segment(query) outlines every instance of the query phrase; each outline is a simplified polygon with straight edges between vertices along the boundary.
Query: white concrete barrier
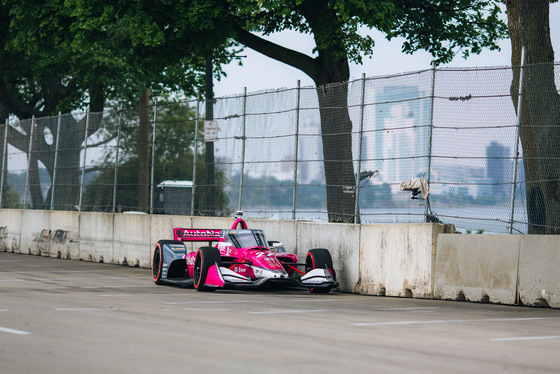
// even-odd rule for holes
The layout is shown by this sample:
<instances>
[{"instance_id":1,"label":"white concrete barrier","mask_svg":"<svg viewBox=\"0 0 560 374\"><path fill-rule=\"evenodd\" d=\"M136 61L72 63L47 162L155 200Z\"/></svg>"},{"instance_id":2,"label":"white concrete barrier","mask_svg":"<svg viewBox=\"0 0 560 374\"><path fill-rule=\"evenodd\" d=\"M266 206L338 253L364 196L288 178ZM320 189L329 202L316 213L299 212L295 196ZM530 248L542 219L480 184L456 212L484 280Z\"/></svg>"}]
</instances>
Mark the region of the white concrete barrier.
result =
<instances>
[{"instance_id":1,"label":"white concrete barrier","mask_svg":"<svg viewBox=\"0 0 560 374\"><path fill-rule=\"evenodd\" d=\"M0 249L3 251L14 252L19 253L20 251L21 223L22 211L14 209L2 209L0 212Z\"/></svg>"},{"instance_id":2,"label":"white concrete barrier","mask_svg":"<svg viewBox=\"0 0 560 374\"><path fill-rule=\"evenodd\" d=\"M425 298L432 297L432 278L433 274L432 261L435 250L435 245L438 233L444 230L443 225L428 223L421 223L417 224L388 224L362 225L360 239L360 281L354 291L362 294Z\"/></svg>"},{"instance_id":3,"label":"white concrete barrier","mask_svg":"<svg viewBox=\"0 0 560 374\"><path fill-rule=\"evenodd\" d=\"M517 273L521 241L522 235L458 235L451 234L438 236L435 264L434 297L445 299L514 304L516 300Z\"/></svg>"},{"instance_id":4,"label":"white concrete barrier","mask_svg":"<svg viewBox=\"0 0 560 374\"><path fill-rule=\"evenodd\" d=\"M123 213L121 214L114 214L114 241L113 239L114 249L113 262L126 264L132 266L151 267L151 242L150 238L151 228L150 230L151 219L150 215L141 213Z\"/></svg>"},{"instance_id":5,"label":"white concrete barrier","mask_svg":"<svg viewBox=\"0 0 560 374\"><path fill-rule=\"evenodd\" d=\"M309 249L318 248L325 248L330 251L340 290L347 292L353 292L359 279L360 239L360 226L351 224L318 223L312 222L299 222L297 225L297 249L296 253L301 262L305 261L306 254Z\"/></svg>"},{"instance_id":6,"label":"white concrete barrier","mask_svg":"<svg viewBox=\"0 0 560 374\"><path fill-rule=\"evenodd\" d=\"M365 294L410 297L430 297L510 304L521 303L525 305L560 307L560 236L518 235L469 235L441 234L450 228L439 224L394 224L363 225L247 219L248 227L262 229L269 240L282 241L288 252L296 253L302 263L310 248L327 248L331 253L341 291ZM157 240L173 238L172 228L177 227L202 228L230 228L234 220L230 218L196 217L123 213L119 214L1 209L0 214L0 250L20 253L150 267L153 249ZM189 250L196 250L198 246L194 244Z\"/></svg>"},{"instance_id":7,"label":"white concrete barrier","mask_svg":"<svg viewBox=\"0 0 560 374\"><path fill-rule=\"evenodd\" d=\"M550 306L556 308L560 308L560 236L556 235L525 235L520 237L521 245L519 264L519 297L522 304L536 306Z\"/></svg>"},{"instance_id":8,"label":"white concrete barrier","mask_svg":"<svg viewBox=\"0 0 560 374\"><path fill-rule=\"evenodd\" d=\"M80 215L76 212L52 211L54 212L50 212L50 246L49 255L52 257L56 257L68 259L75 259L79 258L79 235L78 231Z\"/></svg>"},{"instance_id":9,"label":"white concrete barrier","mask_svg":"<svg viewBox=\"0 0 560 374\"><path fill-rule=\"evenodd\" d=\"M79 225L77 212L54 212L27 210L3 209L0 213L0 249L11 252L66 258L78 259L78 229Z\"/></svg>"},{"instance_id":10,"label":"white concrete barrier","mask_svg":"<svg viewBox=\"0 0 560 374\"><path fill-rule=\"evenodd\" d=\"M115 225L113 221L113 214L109 213L99 213L83 212L79 214L79 242L78 259L87 261L100 262L115 262L114 252L113 248L115 240L114 233L114 229Z\"/></svg>"},{"instance_id":11,"label":"white concrete barrier","mask_svg":"<svg viewBox=\"0 0 560 374\"><path fill-rule=\"evenodd\" d=\"M150 231L151 243L149 247L150 264L151 266L151 257L156 244L160 240L173 240L173 228L177 227L192 228L192 216L163 215L157 214L151 217ZM191 247L190 250L194 250Z\"/></svg>"},{"instance_id":12,"label":"white concrete barrier","mask_svg":"<svg viewBox=\"0 0 560 374\"><path fill-rule=\"evenodd\" d=\"M21 214L21 222L20 226L21 230L19 247L21 253L40 255L49 255L49 243L50 216L49 212L37 210L23 210Z\"/></svg>"}]
</instances>

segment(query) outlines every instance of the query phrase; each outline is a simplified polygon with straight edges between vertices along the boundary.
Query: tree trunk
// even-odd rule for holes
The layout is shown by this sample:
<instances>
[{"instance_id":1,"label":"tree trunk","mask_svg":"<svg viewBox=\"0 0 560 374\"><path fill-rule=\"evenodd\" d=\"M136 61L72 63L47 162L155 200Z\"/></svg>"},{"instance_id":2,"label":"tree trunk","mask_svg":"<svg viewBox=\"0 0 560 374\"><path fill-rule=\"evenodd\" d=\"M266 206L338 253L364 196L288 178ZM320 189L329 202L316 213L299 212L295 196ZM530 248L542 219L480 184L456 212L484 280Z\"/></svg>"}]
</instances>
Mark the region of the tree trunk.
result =
<instances>
[{"instance_id":1,"label":"tree trunk","mask_svg":"<svg viewBox=\"0 0 560 374\"><path fill-rule=\"evenodd\" d=\"M58 117L46 117L38 119L34 145L32 150L37 156L32 162L32 170L38 171L37 159L46 167L51 179L52 186L55 190L53 207L57 210L75 210L78 203L79 191L80 160L81 144L85 141L86 115L78 121L71 115L65 115L61 117L60 133L58 133ZM104 87L100 85L93 85L90 89L90 111L88 127L88 136L97 131L102 125L105 98ZM27 113L27 120L20 123L26 133L22 133L12 126L8 126L8 140L9 144L27 154L29 146L29 137L32 113ZM50 190L44 203L41 195L40 200L37 192L31 194L33 208L49 208L51 203L51 192ZM47 144L44 137L44 128L48 128L53 135L53 144ZM56 140L57 136L59 145L56 169L56 178L54 178L54 161L56 149ZM38 174L32 177L38 187Z\"/></svg>"},{"instance_id":2,"label":"tree trunk","mask_svg":"<svg viewBox=\"0 0 560 374\"><path fill-rule=\"evenodd\" d=\"M41 142L39 142L39 136L43 133L41 128L40 130L37 125L31 135L33 139L31 154L29 155L30 159L29 165L30 169L28 170L29 180L29 193L31 200L31 209L44 209L44 200L42 194L40 181L39 164L39 157L41 153Z\"/></svg>"},{"instance_id":3,"label":"tree trunk","mask_svg":"<svg viewBox=\"0 0 560 374\"><path fill-rule=\"evenodd\" d=\"M352 123L349 116L347 95L348 87L348 80L338 80L332 76L345 76L344 65L331 65L333 69L321 69L322 74L316 77L317 91L320 111L323 155L327 195L327 207L329 222L359 222L359 217L354 217L355 201L355 195L353 190L355 184L352 155ZM332 54L321 58L334 60Z\"/></svg>"},{"instance_id":4,"label":"tree trunk","mask_svg":"<svg viewBox=\"0 0 560 374\"><path fill-rule=\"evenodd\" d=\"M139 194L139 210L142 211L147 212L149 208L150 174L150 157L149 136L150 132L149 121L149 97L150 93L149 89L145 89L141 92L140 99L139 134L138 143L138 150L139 167L138 172Z\"/></svg>"},{"instance_id":5,"label":"tree trunk","mask_svg":"<svg viewBox=\"0 0 560 374\"><path fill-rule=\"evenodd\" d=\"M320 106L324 166L327 190L327 207L329 222L354 222L354 192L355 182L352 157L352 123L348 114L346 94L348 83L317 87Z\"/></svg>"},{"instance_id":6,"label":"tree trunk","mask_svg":"<svg viewBox=\"0 0 560 374\"><path fill-rule=\"evenodd\" d=\"M9 115L8 109L6 110L5 106L0 103L0 156L2 161L0 161L0 171L2 174L0 178L3 178L4 184L2 189L0 192L2 199L2 204L0 207L0 209L6 207L7 185L7 160L4 160L4 148L5 126L7 126L7 122Z\"/></svg>"},{"instance_id":7,"label":"tree trunk","mask_svg":"<svg viewBox=\"0 0 560 374\"><path fill-rule=\"evenodd\" d=\"M347 92L350 73L343 32L341 31L344 26L338 19L335 12L327 1L319 1L308 2L307 8L302 10L309 25L317 46L318 57L314 58L267 41L236 26L236 40L241 43L269 57L301 70L312 78L316 84L320 110L324 165L327 189L327 209L330 222L359 222L359 217L354 217L355 195L351 189L356 185L354 174L352 156L352 125L348 112Z\"/></svg>"},{"instance_id":8,"label":"tree trunk","mask_svg":"<svg viewBox=\"0 0 560 374\"><path fill-rule=\"evenodd\" d=\"M61 124L58 142L59 146L56 169L56 177L54 183L51 188L55 188L53 206L55 210L75 210L79 201L80 167L79 161L80 161L81 145L85 138L85 118L77 122L72 118L64 118ZM54 174L54 156L56 141L53 144L53 149L51 153L53 160L51 164L47 166L52 181ZM56 135L56 127L50 131Z\"/></svg>"},{"instance_id":9,"label":"tree trunk","mask_svg":"<svg viewBox=\"0 0 560 374\"><path fill-rule=\"evenodd\" d=\"M554 84L554 55L550 38L549 19L549 0L507 0L506 4L508 15L508 26L512 47L512 66L520 66L522 45L526 47L526 62L528 66L524 68L524 85L522 93L521 123L520 136L523 152L523 164L525 173L529 234L560 234L560 98ZM520 72L520 67L515 67L511 88L511 96L517 112Z\"/></svg>"}]
</instances>

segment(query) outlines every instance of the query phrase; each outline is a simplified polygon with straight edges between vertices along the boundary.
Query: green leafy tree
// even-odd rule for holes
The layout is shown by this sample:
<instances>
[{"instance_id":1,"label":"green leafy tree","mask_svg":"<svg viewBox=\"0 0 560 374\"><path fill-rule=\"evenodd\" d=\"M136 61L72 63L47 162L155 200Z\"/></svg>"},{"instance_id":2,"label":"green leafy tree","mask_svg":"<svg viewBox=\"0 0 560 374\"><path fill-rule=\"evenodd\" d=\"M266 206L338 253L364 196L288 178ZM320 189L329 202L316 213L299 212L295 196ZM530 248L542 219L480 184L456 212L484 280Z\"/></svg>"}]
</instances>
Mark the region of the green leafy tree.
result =
<instances>
[{"instance_id":1,"label":"green leafy tree","mask_svg":"<svg viewBox=\"0 0 560 374\"><path fill-rule=\"evenodd\" d=\"M6 1L2 1L0 10L2 25L2 37L0 43L0 118L3 124L11 113L21 119L51 115L59 110L69 111L80 104L87 93L92 110L101 110L105 95L101 83L90 79L96 72L93 64L89 71L84 69L78 73L75 69L76 59L66 39L52 37L57 28L61 34L65 25L64 18L58 18L60 22L44 22L41 26L37 19L48 17L53 9L49 6L41 7L38 3L30 9L24 8L25 2ZM80 133L83 140L85 121L64 122L61 129L66 130L61 137L61 144L78 144L72 148L61 147L60 152L60 172L58 180L62 183L58 187L61 196L77 196L77 190L71 187L77 184L77 174L71 171L72 161L77 159ZM56 121L36 122L33 134L35 135L30 174L30 191L33 207L42 208L45 202L40 191L38 173L40 161L51 173L54 160L53 146L46 143L43 134L47 127L52 133L56 133ZM32 121L21 121L18 127L9 126L8 133L10 144L23 152L27 152L32 125ZM96 124L91 123L91 131L95 131ZM74 69L73 76L67 73ZM78 133L75 128L82 128Z\"/></svg>"},{"instance_id":2,"label":"green leafy tree","mask_svg":"<svg viewBox=\"0 0 560 374\"><path fill-rule=\"evenodd\" d=\"M366 34L361 33L361 28L376 29L384 33L389 40L396 37L404 37L403 52L412 53L421 49L430 52L439 63L448 62L460 51L465 57L472 53L480 53L483 48L497 49L496 40L505 36L506 27L498 18L500 10L497 1L475 0L446 1L434 0L393 0L377 1L355 0L350 1L334 0L274 0L259 2L240 2L245 6L238 11L244 16L235 18L235 33L233 37L239 42L265 55L301 70L316 82L320 108L324 163L327 188L327 206L330 221L352 221L354 217L354 195L343 193L343 186L355 185L352 157L352 125L347 110L347 82L349 78L349 61L361 63L362 57L374 54L374 40ZM259 36L257 32L267 35L289 29L312 35L315 41L314 57L270 42Z\"/></svg>"},{"instance_id":3,"label":"green leafy tree","mask_svg":"<svg viewBox=\"0 0 560 374\"><path fill-rule=\"evenodd\" d=\"M139 93L147 88L155 95L165 91L183 91L187 96L203 85L204 51L216 46L214 35L193 32L205 28L199 25L180 34L156 21L163 13L154 11L149 2L61 0L1 0L0 19L2 27L0 33L0 119L3 124L10 113L21 119L44 117L87 107L91 112L102 112L107 102L117 103L138 98ZM86 128L86 117L61 123L58 172L54 187L56 191L54 206L58 209L67 209L76 205L78 196L80 151ZM34 207L39 208L50 205L50 201L44 201L39 188L38 177L39 163L43 164L53 177L55 145L45 142L44 132L48 130L54 135L57 130L57 119L36 122L31 174L31 197ZM9 126L8 134L11 145L26 153L31 131L31 121L23 121L17 126ZM220 42L224 45L215 56L217 66L230 60L231 51L227 47L229 42L221 37ZM102 116L91 116L87 126L89 136L102 127ZM173 9L160 2L161 11L173 13ZM215 74L222 74L218 67Z\"/></svg>"},{"instance_id":4,"label":"green leafy tree","mask_svg":"<svg viewBox=\"0 0 560 374\"><path fill-rule=\"evenodd\" d=\"M196 182L204 181L205 162L202 144L203 137L202 124L198 124L197 142L195 143L196 115L194 109L184 102L163 101L157 104L156 125L156 137L154 149L154 185L166 180L186 180L193 181L193 161L196 154L197 170ZM137 141L139 128L135 124L135 112L124 111L120 113L115 112L107 121L108 125L105 130L103 139L100 143L116 142L120 114L119 159L117 166L117 185L116 204L123 210L137 210L140 205L138 194L138 172L139 168L138 153L141 149ZM117 147L111 147L106 155L104 163L98 168L99 174L87 187L84 197L84 206L85 210L104 211L113 211L113 190ZM228 199L222 188L227 182L222 171L216 174L217 181L216 210L218 215L229 215ZM195 188L195 214L201 214L206 192L204 188Z\"/></svg>"},{"instance_id":5,"label":"green leafy tree","mask_svg":"<svg viewBox=\"0 0 560 374\"><path fill-rule=\"evenodd\" d=\"M270 0L266 1L244 0L182 0L157 2L124 0L44 0L38 3L31 0L2 0L10 9L6 14L17 19L9 24L19 31L12 53L40 45L39 51L58 50L58 45L85 57L81 72L91 70L89 82L101 83L106 95L131 87L151 88L167 81L171 74L185 66L184 62L208 57L211 51L214 57L228 55L228 42L231 38L244 45L305 72L316 82L320 108L327 193L327 206L330 221L349 222L354 220L354 196L343 192L343 187L355 184L352 156L352 126L347 109L347 82L349 78L349 61L361 62L362 56L374 54L374 40L359 31L363 28L377 29L389 38L404 37L403 52L409 53L425 48L440 62L447 62L460 50L464 56L479 52L484 48L496 49L495 40L505 35L505 26L498 18L499 11L498 2L493 0L462 0L456 1L426 0L345 1L339 0ZM316 45L313 57L270 42L260 37L287 29L313 35ZM121 79L100 81L105 72L118 71ZM62 82L68 83L75 75L69 74ZM89 55L98 57L92 65ZM75 57L67 61L80 61Z\"/></svg>"}]
</instances>

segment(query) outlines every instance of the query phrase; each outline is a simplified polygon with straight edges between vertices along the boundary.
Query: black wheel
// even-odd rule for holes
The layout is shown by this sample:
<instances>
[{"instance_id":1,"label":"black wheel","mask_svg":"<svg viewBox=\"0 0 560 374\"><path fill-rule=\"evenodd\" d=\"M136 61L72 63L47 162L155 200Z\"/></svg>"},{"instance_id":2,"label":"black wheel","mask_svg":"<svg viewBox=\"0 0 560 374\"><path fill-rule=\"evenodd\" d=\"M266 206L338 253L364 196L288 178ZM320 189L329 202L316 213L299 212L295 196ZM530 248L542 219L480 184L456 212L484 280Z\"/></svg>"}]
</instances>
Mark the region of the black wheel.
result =
<instances>
[{"instance_id":1,"label":"black wheel","mask_svg":"<svg viewBox=\"0 0 560 374\"><path fill-rule=\"evenodd\" d=\"M162 272L163 256L162 245L164 245L159 240L155 247L154 252L152 263L152 273L155 284L160 285L164 282L161 281Z\"/></svg>"},{"instance_id":2,"label":"black wheel","mask_svg":"<svg viewBox=\"0 0 560 374\"><path fill-rule=\"evenodd\" d=\"M215 291L215 288L211 287L205 286L208 270L212 265L216 264L220 265L221 261L220 253L218 249L214 247L201 247L197 252L195 260L193 277L194 279L194 285L197 291Z\"/></svg>"},{"instance_id":3,"label":"black wheel","mask_svg":"<svg viewBox=\"0 0 560 374\"><path fill-rule=\"evenodd\" d=\"M154 282L158 285L165 283L161 279L162 275L163 255L163 245L168 244L183 244L179 241L169 240L161 240L156 244L152 261L152 273Z\"/></svg>"},{"instance_id":4,"label":"black wheel","mask_svg":"<svg viewBox=\"0 0 560 374\"><path fill-rule=\"evenodd\" d=\"M322 248L310 249L306 257L305 266L305 271L306 273L314 269L321 268L327 268L330 272L333 280L336 280L336 274L333 266L332 259L330 252L326 249ZM312 293L326 293L330 292L331 288L329 287L323 287L319 288L311 288L308 290Z\"/></svg>"}]
</instances>

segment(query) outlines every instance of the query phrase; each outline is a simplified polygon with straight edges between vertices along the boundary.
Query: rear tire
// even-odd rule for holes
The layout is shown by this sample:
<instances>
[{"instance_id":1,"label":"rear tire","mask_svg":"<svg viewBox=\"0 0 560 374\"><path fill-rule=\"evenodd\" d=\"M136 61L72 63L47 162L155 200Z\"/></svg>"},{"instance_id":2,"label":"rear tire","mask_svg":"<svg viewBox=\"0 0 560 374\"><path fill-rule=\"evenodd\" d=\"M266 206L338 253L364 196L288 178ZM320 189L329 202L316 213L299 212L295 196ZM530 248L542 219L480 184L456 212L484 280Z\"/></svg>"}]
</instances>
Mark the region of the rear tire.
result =
<instances>
[{"instance_id":1,"label":"rear tire","mask_svg":"<svg viewBox=\"0 0 560 374\"><path fill-rule=\"evenodd\" d=\"M306 257L305 266L305 271L306 273L314 269L318 269L319 268L323 269L326 267L330 272L332 277L336 282L336 273L333 266L332 258L329 251L323 248L310 249ZM310 293L327 293L331 291L331 287L322 287L320 288L309 288Z\"/></svg>"},{"instance_id":2,"label":"rear tire","mask_svg":"<svg viewBox=\"0 0 560 374\"><path fill-rule=\"evenodd\" d=\"M161 278L162 277L163 255L163 245L168 244L183 244L179 241L169 240L161 240L156 244L152 261L152 274L155 284L160 285L164 283Z\"/></svg>"},{"instance_id":3,"label":"rear tire","mask_svg":"<svg viewBox=\"0 0 560 374\"><path fill-rule=\"evenodd\" d=\"M217 288L205 286L208 270L211 266L217 263L219 266L221 263L221 258L220 253L218 249L214 247L201 247L197 252L195 260L193 277L194 279L194 286L197 291L205 292L213 292Z\"/></svg>"}]
</instances>

